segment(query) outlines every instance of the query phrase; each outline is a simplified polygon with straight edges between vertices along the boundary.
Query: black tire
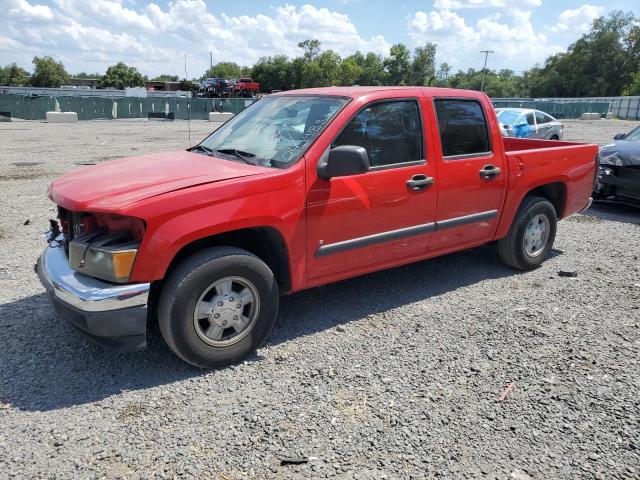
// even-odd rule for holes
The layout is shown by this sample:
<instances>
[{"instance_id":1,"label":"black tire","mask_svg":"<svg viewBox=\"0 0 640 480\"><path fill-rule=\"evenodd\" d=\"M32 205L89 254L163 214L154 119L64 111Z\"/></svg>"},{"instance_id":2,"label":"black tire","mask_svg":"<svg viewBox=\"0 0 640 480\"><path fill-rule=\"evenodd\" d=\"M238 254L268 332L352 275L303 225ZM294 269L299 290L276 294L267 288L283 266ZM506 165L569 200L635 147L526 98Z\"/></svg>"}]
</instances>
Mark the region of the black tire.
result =
<instances>
[{"instance_id":1,"label":"black tire","mask_svg":"<svg viewBox=\"0 0 640 480\"><path fill-rule=\"evenodd\" d=\"M557 226L557 215L554 207L547 199L537 196L526 196L516 214L509 231L506 237L498 241L498 249L499 255L503 262L516 269L523 270L532 270L541 264L546 258L553 245L555 238ZM529 255L525 248L524 243L526 228L532 219L539 214L543 215L548 219L549 225L549 234L546 244L540 253L533 256Z\"/></svg>"},{"instance_id":2,"label":"black tire","mask_svg":"<svg viewBox=\"0 0 640 480\"><path fill-rule=\"evenodd\" d=\"M559 140L559 136L555 135L552 135L550 138L550 140L557 140L555 141Z\"/></svg>"},{"instance_id":3,"label":"black tire","mask_svg":"<svg viewBox=\"0 0 640 480\"><path fill-rule=\"evenodd\" d=\"M262 260L245 250L229 247L213 247L196 253L182 261L170 275L163 287L158 305L158 323L163 337L172 351L186 362L202 368L221 367L238 362L256 350L269 335L275 323L278 311L279 301L278 285L272 272ZM212 346L201 339L194 324L194 311L200 297L217 280L232 276L247 279L255 288L261 302L257 318L244 337L235 343L227 346Z\"/></svg>"}]
</instances>

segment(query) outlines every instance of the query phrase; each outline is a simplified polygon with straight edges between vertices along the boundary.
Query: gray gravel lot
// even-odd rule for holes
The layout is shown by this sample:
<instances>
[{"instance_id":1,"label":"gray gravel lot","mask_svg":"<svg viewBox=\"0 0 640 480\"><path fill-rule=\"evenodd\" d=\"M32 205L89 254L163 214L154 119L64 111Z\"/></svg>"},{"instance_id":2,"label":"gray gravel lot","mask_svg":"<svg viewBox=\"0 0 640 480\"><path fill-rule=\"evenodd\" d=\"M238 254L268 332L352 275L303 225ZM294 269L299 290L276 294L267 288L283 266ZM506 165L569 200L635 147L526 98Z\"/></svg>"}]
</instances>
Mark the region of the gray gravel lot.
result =
<instances>
[{"instance_id":1,"label":"gray gravel lot","mask_svg":"<svg viewBox=\"0 0 640 480\"><path fill-rule=\"evenodd\" d=\"M600 205L560 223L553 256L535 271L519 274L502 265L493 247L487 246L295 294L283 300L279 324L266 346L244 364L217 371L201 371L187 366L170 353L154 330L146 353L114 354L93 346L54 314L31 267L45 244L39 235L55 212L45 193L49 181L80 163L188 146L186 122L107 121L60 125L32 122L0 123L0 378L0 478L399 478L640 478L640 210ZM608 143L614 134L631 129L633 122L605 121L594 122L566 121L566 138ZM203 138L213 125L194 121L191 125L193 139ZM312 457L305 464L280 465L286 457ZM558 271L577 271L577 278L558 277ZM512 388L503 402L497 399L510 384Z\"/></svg>"}]
</instances>

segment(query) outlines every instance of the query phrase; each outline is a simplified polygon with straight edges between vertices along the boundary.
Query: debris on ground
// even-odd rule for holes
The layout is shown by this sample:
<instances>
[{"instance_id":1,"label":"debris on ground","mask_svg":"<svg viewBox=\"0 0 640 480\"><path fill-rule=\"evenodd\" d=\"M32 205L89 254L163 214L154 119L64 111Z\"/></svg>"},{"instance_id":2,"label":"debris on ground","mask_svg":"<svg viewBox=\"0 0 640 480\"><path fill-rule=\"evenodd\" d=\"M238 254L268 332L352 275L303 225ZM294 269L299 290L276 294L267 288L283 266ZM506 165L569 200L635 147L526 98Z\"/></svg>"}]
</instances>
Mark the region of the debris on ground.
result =
<instances>
[{"instance_id":1,"label":"debris on ground","mask_svg":"<svg viewBox=\"0 0 640 480\"><path fill-rule=\"evenodd\" d=\"M300 457L288 457L282 458L280 459L281 463L281 466L291 465L295 465L307 463L311 461L317 460L317 457L308 457L302 456Z\"/></svg>"},{"instance_id":2,"label":"debris on ground","mask_svg":"<svg viewBox=\"0 0 640 480\"><path fill-rule=\"evenodd\" d=\"M515 386L515 382L511 382L503 391L498 398L498 401L505 401L508 395L511 393Z\"/></svg>"},{"instance_id":3,"label":"debris on ground","mask_svg":"<svg viewBox=\"0 0 640 480\"><path fill-rule=\"evenodd\" d=\"M558 272L558 276L561 277L563 277L574 278L578 276L578 273L575 271L562 271L562 270Z\"/></svg>"}]
</instances>

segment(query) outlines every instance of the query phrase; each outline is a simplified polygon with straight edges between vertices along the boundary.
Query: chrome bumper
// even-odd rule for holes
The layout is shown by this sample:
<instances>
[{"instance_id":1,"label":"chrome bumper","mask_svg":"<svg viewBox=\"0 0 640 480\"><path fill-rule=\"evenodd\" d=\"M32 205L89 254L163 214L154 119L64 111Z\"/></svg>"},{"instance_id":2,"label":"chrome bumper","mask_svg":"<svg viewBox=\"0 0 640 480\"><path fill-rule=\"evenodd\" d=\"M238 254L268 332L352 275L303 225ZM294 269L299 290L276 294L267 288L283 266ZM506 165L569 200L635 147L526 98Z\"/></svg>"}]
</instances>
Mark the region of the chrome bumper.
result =
<instances>
[{"instance_id":1,"label":"chrome bumper","mask_svg":"<svg viewBox=\"0 0 640 480\"><path fill-rule=\"evenodd\" d=\"M59 300L83 312L103 312L133 307L146 306L148 299L150 283L143 283L120 285L115 285L81 274L70 268L68 259L64 248L48 246L38 260L38 273L45 288Z\"/></svg>"}]
</instances>

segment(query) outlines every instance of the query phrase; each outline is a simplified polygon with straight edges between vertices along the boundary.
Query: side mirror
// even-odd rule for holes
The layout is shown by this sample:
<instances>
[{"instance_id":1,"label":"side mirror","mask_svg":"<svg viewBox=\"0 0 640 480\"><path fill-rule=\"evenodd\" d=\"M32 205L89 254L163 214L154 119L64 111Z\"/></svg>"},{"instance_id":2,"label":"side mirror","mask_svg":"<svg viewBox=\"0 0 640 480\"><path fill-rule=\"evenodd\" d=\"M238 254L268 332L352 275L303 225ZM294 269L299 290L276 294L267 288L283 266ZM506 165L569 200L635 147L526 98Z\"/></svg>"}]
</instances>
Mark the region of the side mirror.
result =
<instances>
[{"instance_id":1,"label":"side mirror","mask_svg":"<svg viewBox=\"0 0 640 480\"><path fill-rule=\"evenodd\" d=\"M317 169L318 177L325 179L329 179L333 177L338 177L354 175L365 173L369 170L370 166L367 152L363 147L350 145L336 147L330 150L327 156L324 155L318 163Z\"/></svg>"},{"instance_id":2,"label":"side mirror","mask_svg":"<svg viewBox=\"0 0 640 480\"><path fill-rule=\"evenodd\" d=\"M618 140L622 139L625 135L624 133L618 133L620 134L616 134L613 138L614 140Z\"/></svg>"}]
</instances>

